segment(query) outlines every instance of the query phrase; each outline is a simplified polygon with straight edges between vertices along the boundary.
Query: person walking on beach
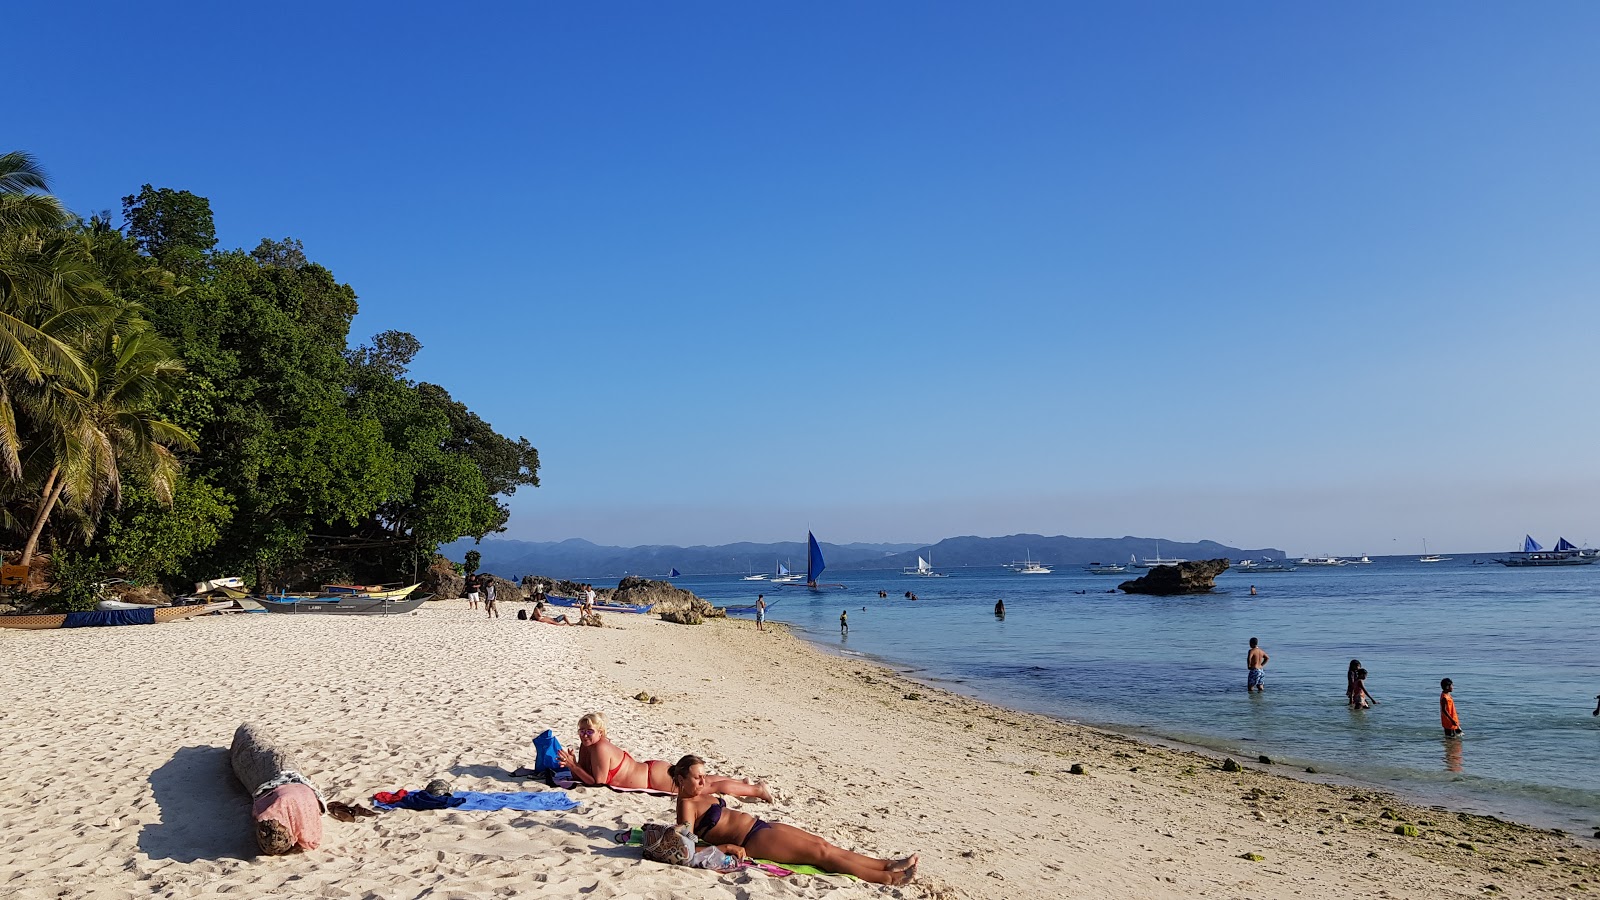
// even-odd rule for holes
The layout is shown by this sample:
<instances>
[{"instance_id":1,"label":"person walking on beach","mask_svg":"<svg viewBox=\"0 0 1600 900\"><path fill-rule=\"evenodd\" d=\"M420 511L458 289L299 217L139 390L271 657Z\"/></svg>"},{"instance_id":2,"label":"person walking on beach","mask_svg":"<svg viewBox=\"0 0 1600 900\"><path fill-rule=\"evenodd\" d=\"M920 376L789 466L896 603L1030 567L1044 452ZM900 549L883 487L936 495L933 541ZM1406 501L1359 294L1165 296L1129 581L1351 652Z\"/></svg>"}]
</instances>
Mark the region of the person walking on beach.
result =
<instances>
[{"instance_id":1,"label":"person walking on beach","mask_svg":"<svg viewBox=\"0 0 1600 900\"><path fill-rule=\"evenodd\" d=\"M1256 637L1250 637L1249 642L1249 650L1247 654L1247 692L1264 692L1264 667L1267 663L1269 658L1268 654L1260 648Z\"/></svg>"},{"instance_id":2,"label":"person walking on beach","mask_svg":"<svg viewBox=\"0 0 1600 900\"><path fill-rule=\"evenodd\" d=\"M473 610L477 609L479 598L479 577L475 574L467 576L465 588L469 605L469 609Z\"/></svg>"},{"instance_id":3,"label":"person walking on beach","mask_svg":"<svg viewBox=\"0 0 1600 900\"><path fill-rule=\"evenodd\" d=\"M843 610L840 617L841 636L846 636L848 633L848 629L847 610Z\"/></svg>"},{"instance_id":4,"label":"person walking on beach","mask_svg":"<svg viewBox=\"0 0 1600 900\"><path fill-rule=\"evenodd\" d=\"M1443 678L1441 682L1440 707L1441 721L1446 737L1457 737L1463 733L1453 698L1453 681L1449 678Z\"/></svg>"},{"instance_id":5,"label":"person walking on beach","mask_svg":"<svg viewBox=\"0 0 1600 900\"><path fill-rule=\"evenodd\" d=\"M756 618L756 622L758 631L764 631L764 626L766 606L764 599L764 595L758 594L758 599L755 606Z\"/></svg>"},{"instance_id":6,"label":"person walking on beach","mask_svg":"<svg viewBox=\"0 0 1600 900\"><path fill-rule=\"evenodd\" d=\"M495 600L496 596L496 585L492 576L486 576L482 596L486 613L486 617L498 618L498 613Z\"/></svg>"},{"instance_id":7,"label":"person walking on beach","mask_svg":"<svg viewBox=\"0 0 1600 900\"><path fill-rule=\"evenodd\" d=\"M591 584L585 584L585 598L582 613L586 615L592 614L596 599L596 593Z\"/></svg>"}]
</instances>

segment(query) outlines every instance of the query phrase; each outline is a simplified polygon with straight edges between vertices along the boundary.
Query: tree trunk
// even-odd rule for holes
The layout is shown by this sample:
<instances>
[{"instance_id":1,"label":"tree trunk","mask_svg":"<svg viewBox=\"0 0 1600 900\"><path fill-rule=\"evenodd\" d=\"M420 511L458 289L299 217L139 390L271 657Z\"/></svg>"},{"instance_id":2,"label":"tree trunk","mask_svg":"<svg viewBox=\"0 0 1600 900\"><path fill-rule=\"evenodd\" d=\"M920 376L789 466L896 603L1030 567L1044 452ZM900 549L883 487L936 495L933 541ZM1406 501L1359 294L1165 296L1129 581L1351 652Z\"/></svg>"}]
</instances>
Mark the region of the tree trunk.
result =
<instances>
[{"instance_id":1,"label":"tree trunk","mask_svg":"<svg viewBox=\"0 0 1600 900\"><path fill-rule=\"evenodd\" d=\"M27 566L35 552L45 524L58 499L64 485L64 479L57 480L60 472L59 466L52 469L44 490L44 496L35 517L32 529L22 552L20 565Z\"/></svg>"}]
</instances>

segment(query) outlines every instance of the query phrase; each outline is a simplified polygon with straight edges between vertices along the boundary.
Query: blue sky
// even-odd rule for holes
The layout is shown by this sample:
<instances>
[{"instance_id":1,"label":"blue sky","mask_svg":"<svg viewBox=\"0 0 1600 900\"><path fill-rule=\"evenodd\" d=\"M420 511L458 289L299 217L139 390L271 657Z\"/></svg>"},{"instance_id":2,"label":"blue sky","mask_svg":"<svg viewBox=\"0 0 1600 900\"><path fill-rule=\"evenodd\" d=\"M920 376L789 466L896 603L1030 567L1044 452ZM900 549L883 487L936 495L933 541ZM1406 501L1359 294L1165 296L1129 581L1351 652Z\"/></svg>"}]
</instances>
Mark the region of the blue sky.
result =
<instances>
[{"instance_id":1,"label":"blue sky","mask_svg":"<svg viewBox=\"0 0 1600 900\"><path fill-rule=\"evenodd\" d=\"M809 526L828 541L930 541L953 534L1147 535L1340 554L1507 549L1524 533L1600 543L1593 301L1600 268L1599 6L1590 3L1224 4L676 3L506 4L499 8L350 3L239 8L231 4L32 4L9 13L5 78L21 88L3 145L35 153L74 210L115 209L144 182L209 196L224 247L293 235L362 297L352 342L386 329L410 330L425 344L412 374L443 385L506 435L528 437L542 452L544 486L516 494L508 538L683 544L799 538Z\"/></svg>"}]
</instances>

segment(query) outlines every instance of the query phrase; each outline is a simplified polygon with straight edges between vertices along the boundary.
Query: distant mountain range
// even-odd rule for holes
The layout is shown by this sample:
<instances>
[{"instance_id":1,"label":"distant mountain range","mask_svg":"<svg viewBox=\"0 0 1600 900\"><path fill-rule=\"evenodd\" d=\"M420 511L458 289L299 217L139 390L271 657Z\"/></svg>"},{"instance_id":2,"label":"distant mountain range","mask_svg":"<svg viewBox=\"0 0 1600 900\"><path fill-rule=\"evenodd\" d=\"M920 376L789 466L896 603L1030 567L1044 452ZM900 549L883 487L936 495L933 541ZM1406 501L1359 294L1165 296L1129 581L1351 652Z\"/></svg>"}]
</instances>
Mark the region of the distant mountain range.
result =
<instances>
[{"instance_id":1,"label":"distant mountain range","mask_svg":"<svg viewBox=\"0 0 1600 900\"><path fill-rule=\"evenodd\" d=\"M440 549L449 558L460 561L468 550L479 550L482 570L513 579L525 574L581 580L620 577L626 574L661 576L676 568L684 575L770 573L781 563L802 574L805 570L806 548L804 542L754 543L685 547L650 545L627 548L598 545L578 538L549 543L490 538L475 546L471 540L461 540ZM1285 552L1273 548L1242 549L1208 541L1190 543L1143 537L1089 538L1020 534L1001 537L952 536L933 544L885 543L820 544L829 571L892 569L914 566L918 555L928 558L936 568L1000 566L1028 558L1049 565L1070 566L1127 561L1131 555L1141 559L1158 555L1191 559L1231 558L1282 559Z\"/></svg>"}]
</instances>

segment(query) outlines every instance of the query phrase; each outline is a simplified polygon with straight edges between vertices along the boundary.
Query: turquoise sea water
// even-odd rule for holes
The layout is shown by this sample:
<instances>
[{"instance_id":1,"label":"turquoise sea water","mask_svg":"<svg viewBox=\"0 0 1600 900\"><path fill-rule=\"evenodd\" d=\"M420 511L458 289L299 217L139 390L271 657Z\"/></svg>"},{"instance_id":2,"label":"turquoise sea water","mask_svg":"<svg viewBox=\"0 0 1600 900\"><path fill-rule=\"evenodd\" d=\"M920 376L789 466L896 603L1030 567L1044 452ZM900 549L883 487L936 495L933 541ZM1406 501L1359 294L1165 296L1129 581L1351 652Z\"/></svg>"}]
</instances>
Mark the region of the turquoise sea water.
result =
<instances>
[{"instance_id":1,"label":"turquoise sea water","mask_svg":"<svg viewBox=\"0 0 1600 900\"><path fill-rule=\"evenodd\" d=\"M954 569L938 580L873 571L827 573L849 589L818 594L725 576L682 577L674 581L717 604L750 604L760 591L779 601L768 613L828 649L872 656L918 677L999 704L1254 757L1258 755L1395 788L1419 800L1484 811L1584 834L1600 824L1600 720L1591 715L1600 683L1595 637L1600 626L1600 566L1517 571L1469 556L1427 565L1411 557L1377 558L1372 565L1278 573L1225 572L1215 593L1173 599L1105 593L1130 576L1094 576L1073 568L1029 577L998 569ZM1345 670L1353 657L1369 669L1368 688L1381 704L1359 713L1344 706ZM1441 677L1452 677L1465 736L1456 742L1442 738L1437 701ZM1271 656L1264 695L1244 691L1247 639L1256 635ZM850 636L839 637L838 614L850 610ZM1002 597L1008 613L1002 622L991 608Z\"/></svg>"}]
</instances>

